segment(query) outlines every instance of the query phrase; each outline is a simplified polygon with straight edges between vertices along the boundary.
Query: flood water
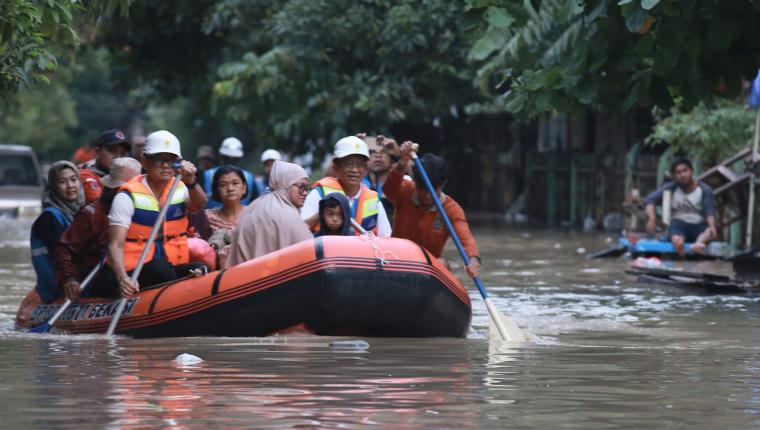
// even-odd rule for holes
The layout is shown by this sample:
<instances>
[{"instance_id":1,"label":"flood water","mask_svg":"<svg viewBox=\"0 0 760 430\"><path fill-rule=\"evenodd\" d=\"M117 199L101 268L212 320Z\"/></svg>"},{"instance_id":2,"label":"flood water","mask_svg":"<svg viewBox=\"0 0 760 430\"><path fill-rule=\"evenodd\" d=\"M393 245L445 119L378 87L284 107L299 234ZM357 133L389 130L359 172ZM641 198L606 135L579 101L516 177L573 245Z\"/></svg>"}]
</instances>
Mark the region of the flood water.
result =
<instances>
[{"instance_id":1,"label":"flood water","mask_svg":"<svg viewBox=\"0 0 760 430\"><path fill-rule=\"evenodd\" d=\"M340 348L330 342L352 340L320 337L246 338L108 339L103 336L73 336L21 334L13 330L17 305L35 281L28 250L28 222L0 222L0 415L2 428L315 428L656 428L760 428L760 305L758 298L738 295L704 295L680 288L639 284L622 270L631 262L624 259L585 260L578 248L592 251L606 246L607 235L487 227L475 228L483 259L483 280L497 306L519 325L537 336L532 344L488 344L488 317L476 289L468 279L475 313L468 339L365 339L369 348ZM684 263L689 270L730 271L725 262ZM178 365L173 358L182 353L194 354L205 361L192 365Z\"/></svg>"}]
</instances>

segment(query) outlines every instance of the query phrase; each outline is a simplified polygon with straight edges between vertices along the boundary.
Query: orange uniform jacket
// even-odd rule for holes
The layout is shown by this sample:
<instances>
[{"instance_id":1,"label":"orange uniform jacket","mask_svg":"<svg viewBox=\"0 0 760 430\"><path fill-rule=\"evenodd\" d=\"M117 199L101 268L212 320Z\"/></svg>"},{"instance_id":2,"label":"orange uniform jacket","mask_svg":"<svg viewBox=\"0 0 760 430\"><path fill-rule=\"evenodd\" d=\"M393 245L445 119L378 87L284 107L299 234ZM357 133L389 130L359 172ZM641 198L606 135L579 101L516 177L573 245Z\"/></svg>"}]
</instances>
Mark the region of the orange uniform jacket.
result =
<instances>
[{"instance_id":1,"label":"orange uniform jacket","mask_svg":"<svg viewBox=\"0 0 760 430\"><path fill-rule=\"evenodd\" d=\"M402 176L395 171L391 171L383 187L384 196L390 200L395 206L395 212L392 236L411 240L425 248L436 257L440 257L449 235L445 223L434 206L433 211L427 211L414 203L415 185L412 181L404 180ZM470 230L463 210L460 205L449 196L446 196L441 203L469 257L479 256L479 250Z\"/></svg>"},{"instance_id":2,"label":"orange uniform jacket","mask_svg":"<svg viewBox=\"0 0 760 430\"><path fill-rule=\"evenodd\" d=\"M86 168L80 170L79 175L84 191L85 197L85 203L88 204L98 200L102 192L103 187L102 185L101 178L97 173L92 170Z\"/></svg>"}]
</instances>

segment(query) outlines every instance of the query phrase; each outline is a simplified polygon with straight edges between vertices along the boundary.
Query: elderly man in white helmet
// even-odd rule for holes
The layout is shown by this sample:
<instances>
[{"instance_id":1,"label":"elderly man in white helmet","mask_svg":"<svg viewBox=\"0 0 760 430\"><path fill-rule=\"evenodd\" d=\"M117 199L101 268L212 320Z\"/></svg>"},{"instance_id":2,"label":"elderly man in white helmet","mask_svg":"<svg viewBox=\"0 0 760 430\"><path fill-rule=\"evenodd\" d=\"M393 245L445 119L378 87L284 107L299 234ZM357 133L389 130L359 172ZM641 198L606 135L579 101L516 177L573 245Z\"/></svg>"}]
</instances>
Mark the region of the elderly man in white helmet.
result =
<instances>
[{"instance_id":1,"label":"elderly man in white helmet","mask_svg":"<svg viewBox=\"0 0 760 430\"><path fill-rule=\"evenodd\" d=\"M212 190L213 178L218 168L223 165L230 165L237 166L244 155L242 142L235 137L229 137L223 140L219 149L220 159L220 166L203 171L203 188L208 196L213 195ZM242 205L247 205L254 200L260 195L255 185L254 176L250 171L241 168L246 179L246 183L247 187L245 196L241 201ZM205 209L211 209L221 207L223 203L209 198Z\"/></svg>"},{"instance_id":2,"label":"elderly man in white helmet","mask_svg":"<svg viewBox=\"0 0 760 430\"><path fill-rule=\"evenodd\" d=\"M174 280L188 273L190 268L187 238L187 212L201 210L206 203L206 195L196 180L196 167L191 163L182 159L179 140L170 132L161 129L147 136L143 154L143 168L147 174L138 176L123 185L113 202L109 214L109 235L108 264L113 271L106 271L114 277L121 296L128 296L139 291L140 285L147 286ZM130 274L135 268L163 204L170 204L164 223L148 253L137 282L130 281ZM177 164L181 175L181 180L172 196L167 195L174 180Z\"/></svg>"},{"instance_id":3,"label":"elderly man in white helmet","mask_svg":"<svg viewBox=\"0 0 760 430\"><path fill-rule=\"evenodd\" d=\"M273 165L275 161L282 161L282 157L279 151L270 148L262 152L261 161L265 175L256 175L255 182L259 194L262 195L268 192L269 184L269 176Z\"/></svg>"},{"instance_id":4,"label":"elderly man in white helmet","mask_svg":"<svg viewBox=\"0 0 760 430\"><path fill-rule=\"evenodd\" d=\"M385 211L379 200L377 193L366 186L361 182L367 173L368 167L369 153L367 145L363 140L355 136L348 136L339 140L335 145L332 168L337 177L326 177L316 182L307 197L301 210L301 217L313 231L318 231L319 225L319 201L325 196L332 193L339 193L344 195L348 198L351 209L351 217L366 230L372 232L381 237L390 237L392 230Z\"/></svg>"}]
</instances>

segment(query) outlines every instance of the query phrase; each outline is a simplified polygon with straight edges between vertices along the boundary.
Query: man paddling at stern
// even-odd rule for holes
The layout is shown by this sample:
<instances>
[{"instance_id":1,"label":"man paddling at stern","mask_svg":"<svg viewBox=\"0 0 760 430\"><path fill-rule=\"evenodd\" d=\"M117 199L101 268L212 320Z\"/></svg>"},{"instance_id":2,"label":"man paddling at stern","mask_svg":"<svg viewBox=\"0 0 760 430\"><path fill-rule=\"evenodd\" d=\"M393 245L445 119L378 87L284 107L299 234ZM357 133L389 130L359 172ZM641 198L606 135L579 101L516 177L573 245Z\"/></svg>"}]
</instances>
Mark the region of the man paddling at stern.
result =
<instances>
[{"instance_id":1,"label":"man paddling at stern","mask_svg":"<svg viewBox=\"0 0 760 430\"><path fill-rule=\"evenodd\" d=\"M385 145L392 154L398 154L399 161L391 170L383 186L384 195L395 205L395 219L393 229L393 237L409 239L426 249L448 267L448 262L441 257L444 246L450 236L443 219L437 210L433 197L429 192L420 173L414 167L414 182L404 179L404 174L411 160L412 152L417 152L418 145L408 141L403 143L400 148L391 140ZM441 203L465 249L471 262L466 271L472 278L480 275L480 262L479 251L466 219L464 211L456 201L442 191L447 182L449 171L448 164L443 158L433 154L425 154L420 159Z\"/></svg>"},{"instance_id":2,"label":"man paddling at stern","mask_svg":"<svg viewBox=\"0 0 760 430\"><path fill-rule=\"evenodd\" d=\"M693 176L693 168L691 160L685 157L680 157L671 162L671 172L676 179L666 183L645 198L648 220L646 228L649 233L654 233L656 228L656 221L655 204L661 199L665 191L672 191L671 205L672 215L668 232L668 237L680 256L685 256L684 244L694 242L690 249L696 253L703 254L707 243L717 238L715 198L711 189L707 184L696 180Z\"/></svg>"}]
</instances>

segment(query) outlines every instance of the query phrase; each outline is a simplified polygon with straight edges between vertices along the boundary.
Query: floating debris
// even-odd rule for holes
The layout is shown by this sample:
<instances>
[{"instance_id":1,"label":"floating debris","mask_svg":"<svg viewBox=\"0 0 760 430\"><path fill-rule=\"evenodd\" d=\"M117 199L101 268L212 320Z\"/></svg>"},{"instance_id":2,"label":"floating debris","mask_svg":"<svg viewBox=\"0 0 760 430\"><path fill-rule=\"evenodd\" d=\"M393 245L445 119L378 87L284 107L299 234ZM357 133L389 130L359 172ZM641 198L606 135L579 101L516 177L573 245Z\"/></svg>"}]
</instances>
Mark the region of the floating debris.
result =
<instances>
[{"instance_id":1,"label":"floating debris","mask_svg":"<svg viewBox=\"0 0 760 430\"><path fill-rule=\"evenodd\" d=\"M177 356L174 360L176 364L185 366L188 365L193 365L198 364L203 362L204 360L196 356L191 354L184 353Z\"/></svg>"},{"instance_id":2,"label":"floating debris","mask_svg":"<svg viewBox=\"0 0 760 430\"><path fill-rule=\"evenodd\" d=\"M346 341L333 341L329 344L331 348L342 349L356 349L361 350L368 349L370 344L365 341L361 340L348 340Z\"/></svg>"}]
</instances>

